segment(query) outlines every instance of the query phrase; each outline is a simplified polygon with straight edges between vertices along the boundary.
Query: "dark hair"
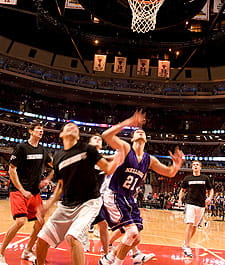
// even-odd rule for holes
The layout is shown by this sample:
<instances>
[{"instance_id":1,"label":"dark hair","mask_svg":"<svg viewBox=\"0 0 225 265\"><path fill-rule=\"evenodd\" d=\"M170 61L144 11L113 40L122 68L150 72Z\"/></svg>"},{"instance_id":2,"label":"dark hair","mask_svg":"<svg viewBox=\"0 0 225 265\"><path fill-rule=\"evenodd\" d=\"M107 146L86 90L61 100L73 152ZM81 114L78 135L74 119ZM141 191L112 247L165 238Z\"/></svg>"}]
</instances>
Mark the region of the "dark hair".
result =
<instances>
[{"instance_id":1,"label":"dark hair","mask_svg":"<svg viewBox=\"0 0 225 265\"><path fill-rule=\"evenodd\" d=\"M193 160L191 164L193 165L193 163L198 162L202 168L202 162L201 162L197 160Z\"/></svg>"},{"instance_id":2,"label":"dark hair","mask_svg":"<svg viewBox=\"0 0 225 265\"><path fill-rule=\"evenodd\" d=\"M35 127L39 126L44 127L43 123L40 121L36 121L38 122L32 122L28 127L28 131L31 130L33 131L35 128Z\"/></svg>"},{"instance_id":3,"label":"dark hair","mask_svg":"<svg viewBox=\"0 0 225 265\"><path fill-rule=\"evenodd\" d=\"M70 120L66 122L62 125L62 126L60 130L60 134L62 132L64 128L67 124L72 123L76 125L77 125L74 121Z\"/></svg>"},{"instance_id":4,"label":"dark hair","mask_svg":"<svg viewBox=\"0 0 225 265\"><path fill-rule=\"evenodd\" d=\"M95 136L97 136L101 138L102 140L102 135L98 133L96 133L90 136L92 137L88 138L90 139Z\"/></svg>"}]
</instances>

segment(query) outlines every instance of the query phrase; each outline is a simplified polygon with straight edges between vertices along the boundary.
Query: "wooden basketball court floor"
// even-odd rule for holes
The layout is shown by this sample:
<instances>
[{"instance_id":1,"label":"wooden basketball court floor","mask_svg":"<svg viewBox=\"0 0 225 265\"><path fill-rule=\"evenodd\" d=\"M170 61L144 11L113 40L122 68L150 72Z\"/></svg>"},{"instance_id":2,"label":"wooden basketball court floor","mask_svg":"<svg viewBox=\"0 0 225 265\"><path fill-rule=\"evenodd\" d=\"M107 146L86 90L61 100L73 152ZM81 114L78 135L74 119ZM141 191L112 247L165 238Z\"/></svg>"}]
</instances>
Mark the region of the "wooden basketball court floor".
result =
<instances>
[{"instance_id":1,"label":"wooden basketball court floor","mask_svg":"<svg viewBox=\"0 0 225 265\"><path fill-rule=\"evenodd\" d=\"M225 222L218 217L208 217L209 223L207 228L198 229L192 241L193 258L192 259L184 257L181 247L183 242L185 226L183 222L183 211L175 211L148 209L141 209L142 216L144 220L144 229L142 232L142 242L139 247L142 252L148 253L152 252L156 254L156 257L144 264L151 265L179 265L183 264L204 265L225 265ZM31 265L28 261L21 260L20 257L21 253L26 245L32 225L32 222L26 224L20 231L8 247L5 254L8 265ZM50 248L48 253L46 265L71 265L70 258L70 254L66 242L62 242L56 249ZM9 204L9 200L0 200L0 242L2 242L3 237L8 228L13 221L11 216ZM101 246L99 239L91 233L89 234L91 241L91 251L86 253L86 265L96 265L102 253L100 252ZM133 265L132 259L129 255L124 262L125 265Z\"/></svg>"}]
</instances>

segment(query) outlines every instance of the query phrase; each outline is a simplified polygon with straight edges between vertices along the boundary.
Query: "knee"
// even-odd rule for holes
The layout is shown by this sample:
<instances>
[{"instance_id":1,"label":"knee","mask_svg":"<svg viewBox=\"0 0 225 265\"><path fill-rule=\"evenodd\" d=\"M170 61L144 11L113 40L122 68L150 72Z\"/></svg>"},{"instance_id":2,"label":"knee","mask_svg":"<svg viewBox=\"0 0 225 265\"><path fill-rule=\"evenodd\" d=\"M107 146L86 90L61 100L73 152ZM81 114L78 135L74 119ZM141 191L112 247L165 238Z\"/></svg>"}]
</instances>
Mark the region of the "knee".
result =
<instances>
[{"instance_id":1,"label":"knee","mask_svg":"<svg viewBox=\"0 0 225 265\"><path fill-rule=\"evenodd\" d=\"M65 238L67 242L70 246L72 248L74 246L75 246L80 243L78 240L71 235L67 235Z\"/></svg>"},{"instance_id":2,"label":"knee","mask_svg":"<svg viewBox=\"0 0 225 265\"><path fill-rule=\"evenodd\" d=\"M34 224L34 229L38 231L40 231L44 224L45 223L40 223L37 219Z\"/></svg>"},{"instance_id":3,"label":"knee","mask_svg":"<svg viewBox=\"0 0 225 265\"><path fill-rule=\"evenodd\" d=\"M132 225L132 226L125 227L125 234L122 240L122 243L128 246L132 246L134 242L138 241L139 235L139 233L136 225Z\"/></svg>"},{"instance_id":4,"label":"knee","mask_svg":"<svg viewBox=\"0 0 225 265\"><path fill-rule=\"evenodd\" d=\"M36 246L36 250L37 252L41 250L42 252L43 250L44 249L48 249L50 246L46 241L41 238L38 237Z\"/></svg>"},{"instance_id":5,"label":"knee","mask_svg":"<svg viewBox=\"0 0 225 265\"><path fill-rule=\"evenodd\" d=\"M19 228L23 227L26 222L26 219L24 218L17 218L16 220L16 224L18 228Z\"/></svg>"}]
</instances>

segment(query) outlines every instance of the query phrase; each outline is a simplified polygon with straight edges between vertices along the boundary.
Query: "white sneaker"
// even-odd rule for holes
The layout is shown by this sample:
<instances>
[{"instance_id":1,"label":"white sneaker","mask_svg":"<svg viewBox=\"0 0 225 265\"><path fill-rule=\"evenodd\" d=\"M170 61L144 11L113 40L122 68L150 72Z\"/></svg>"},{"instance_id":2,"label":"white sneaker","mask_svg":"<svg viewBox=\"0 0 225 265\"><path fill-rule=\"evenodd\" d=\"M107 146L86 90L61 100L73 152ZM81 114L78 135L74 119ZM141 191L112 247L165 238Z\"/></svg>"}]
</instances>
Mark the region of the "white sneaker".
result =
<instances>
[{"instance_id":1,"label":"white sneaker","mask_svg":"<svg viewBox=\"0 0 225 265\"><path fill-rule=\"evenodd\" d=\"M102 256L98 262L98 265L109 265L113 264L114 260L110 260L107 256L107 254L103 255L105 256Z\"/></svg>"},{"instance_id":2,"label":"white sneaker","mask_svg":"<svg viewBox=\"0 0 225 265\"><path fill-rule=\"evenodd\" d=\"M29 251L25 250L22 252L21 259L27 260L35 264L36 260L36 257L32 251Z\"/></svg>"},{"instance_id":3,"label":"white sneaker","mask_svg":"<svg viewBox=\"0 0 225 265\"><path fill-rule=\"evenodd\" d=\"M91 225L88 232L91 232L89 233L94 232L94 227L95 226Z\"/></svg>"},{"instance_id":4,"label":"white sneaker","mask_svg":"<svg viewBox=\"0 0 225 265\"><path fill-rule=\"evenodd\" d=\"M8 265L5 260L5 258L1 253L0 255L0 265Z\"/></svg>"},{"instance_id":5,"label":"white sneaker","mask_svg":"<svg viewBox=\"0 0 225 265\"><path fill-rule=\"evenodd\" d=\"M206 220L204 223L205 228L208 228L209 224L208 220L207 222Z\"/></svg>"},{"instance_id":6,"label":"white sneaker","mask_svg":"<svg viewBox=\"0 0 225 265\"><path fill-rule=\"evenodd\" d=\"M155 257L155 254L153 253L147 254L140 252L139 252L134 255L133 256L133 264L135 265L139 265L143 264L148 261L154 257Z\"/></svg>"},{"instance_id":7,"label":"white sneaker","mask_svg":"<svg viewBox=\"0 0 225 265\"><path fill-rule=\"evenodd\" d=\"M191 248L184 245L182 248L184 252L184 255L188 257L192 257L192 252Z\"/></svg>"}]
</instances>

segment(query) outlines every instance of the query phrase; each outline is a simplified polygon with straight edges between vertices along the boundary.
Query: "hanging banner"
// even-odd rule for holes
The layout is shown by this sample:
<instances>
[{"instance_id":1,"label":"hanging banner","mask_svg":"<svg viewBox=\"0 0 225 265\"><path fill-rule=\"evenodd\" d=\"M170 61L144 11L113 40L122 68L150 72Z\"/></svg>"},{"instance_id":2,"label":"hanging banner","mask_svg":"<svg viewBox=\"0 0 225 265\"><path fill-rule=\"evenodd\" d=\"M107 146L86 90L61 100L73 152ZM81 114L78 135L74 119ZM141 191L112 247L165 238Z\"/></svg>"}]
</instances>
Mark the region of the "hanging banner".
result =
<instances>
[{"instance_id":1,"label":"hanging banner","mask_svg":"<svg viewBox=\"0 0 225 265\"><path fill-rule=\"evenodd\" d=\"M94 58L94 62L93 69L95 71L105 71L106 61L107 55L103 55L95 54Z\"/></svg>"},{"instance_id":2,"label":"hanging banner","mask_svg":"<svg viewBox=\"0 0 225 265\"><path fill-rule=\"evenodd\" d=\"M206 4L205 5L201 11L196 15L192 18L195 20L203 20L208 21L209 19L209 12L210 0L207 0Z\"/></svg>"},{"instance_id":3,"label":"hanging banner","mask_svg":"<svg viewBox=\"0 0 225 265\"><path fill-rule=\"evenodd\" d=\"M214 0L213 3L213 11L214 13L218 13L220 10L224 2L224 0ZM225 13L225 10L222 12Z\"/></svg>"},{"instance_id":4,"label":"hanging banner","mask_svg":"<svg viewBox=\"0 0 225 265\"><path fill-rule=\"evenodd\" d=\"M166 60L158 60L158 77L160 77L169 78L170 76L170 61Z\"/></svg>"},{"instance_id":5,"label":"hanging banner","mask_svg":"<svg viewBox=\"0 0 225 265\"><path fill-rule=\"evenodd\" d=\"M114 63L114 68L113 72L118 73L124 73L126 72L126 68L127 58L125 57L117 57L116 55Z\"/></svg>"},{"instance_id":6,"label":"hanging banner","mask_svg":"<svg viewBox=\"0 0 225 265\"><path fill-rule=\"evenodd\" d=\"M77 1L79 0L66 0L65 7L66 8L75 9L79 9L84 10L83 6Z\"/></svg>"},{"instance_id":7,"label":"hanging banner","mask_svg":"<svg viewBox=\"0 0 225 265\"><path fill-rule=\"evenodd\" d=\"M15 5L17 4L17 0L0 0L0 4L4 4Z\"/></svg>"},{"instance_id":8,"label":"hanging banner","mask_svg":"<svg viewBox=\"0 0 225 265\"><path fill-rule=\"evenodd\" d=\"M150 59L138 59L137 71L137 75L147 76L149 75L149 71Z\"/></svg>"}]
</instances>

